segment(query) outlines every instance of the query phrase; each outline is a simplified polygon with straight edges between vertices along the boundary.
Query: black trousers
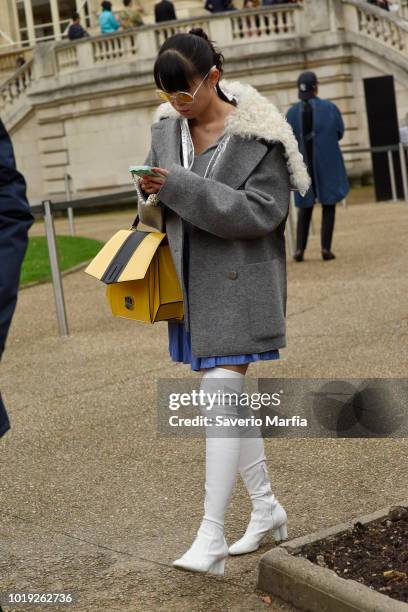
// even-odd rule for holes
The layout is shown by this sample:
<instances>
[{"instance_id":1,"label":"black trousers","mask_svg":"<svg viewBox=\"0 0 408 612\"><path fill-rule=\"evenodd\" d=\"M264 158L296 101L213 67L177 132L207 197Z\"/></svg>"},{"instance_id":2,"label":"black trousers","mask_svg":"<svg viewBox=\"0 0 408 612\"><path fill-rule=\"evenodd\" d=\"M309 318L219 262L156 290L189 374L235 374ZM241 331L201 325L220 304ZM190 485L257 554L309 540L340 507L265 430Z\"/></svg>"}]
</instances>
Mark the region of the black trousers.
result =
<instances>
[{"instance_id":1,"label":"black trousers","mask_svg":"<svg viewBox=\"0 0 408 612\"><path fill-rule=\"evenodd\" d=\"M335 211L336 205L322 205L321 245L321 250L331 250L331 246L335 219ZM308 238L311 219L314 205L309 208L298 208L297 235L297 251L304 251L306 248Z\"/></svg>"}]
</instances>

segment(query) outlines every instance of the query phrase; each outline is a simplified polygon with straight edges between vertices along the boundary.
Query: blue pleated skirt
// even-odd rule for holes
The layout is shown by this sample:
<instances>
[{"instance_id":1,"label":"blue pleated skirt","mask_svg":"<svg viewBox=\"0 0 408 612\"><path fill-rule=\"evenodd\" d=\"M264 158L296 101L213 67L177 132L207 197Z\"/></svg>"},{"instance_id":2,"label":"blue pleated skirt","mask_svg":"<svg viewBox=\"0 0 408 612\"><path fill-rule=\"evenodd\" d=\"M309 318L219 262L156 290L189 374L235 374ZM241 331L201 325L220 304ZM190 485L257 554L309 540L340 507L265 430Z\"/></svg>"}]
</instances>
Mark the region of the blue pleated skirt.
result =
<instances>
[{"instance_id":1,"label":"blue pleated skirt","mask_svg":"<svg viewBox=\"0 0 408 612\"><path fill-rule=\"evenodd\" d=\"M180 363L190 364L192 370L197 371L201 369L210 368L218 366L235 364L236 365L254 362L260 360L270 360L279 359L279 349L258 353L224 356L198 357L193 355L191 347L191 339L190 334L185 328L183 321L168 321L169 352L172 360Z\"/></svg>"}]
</instances>

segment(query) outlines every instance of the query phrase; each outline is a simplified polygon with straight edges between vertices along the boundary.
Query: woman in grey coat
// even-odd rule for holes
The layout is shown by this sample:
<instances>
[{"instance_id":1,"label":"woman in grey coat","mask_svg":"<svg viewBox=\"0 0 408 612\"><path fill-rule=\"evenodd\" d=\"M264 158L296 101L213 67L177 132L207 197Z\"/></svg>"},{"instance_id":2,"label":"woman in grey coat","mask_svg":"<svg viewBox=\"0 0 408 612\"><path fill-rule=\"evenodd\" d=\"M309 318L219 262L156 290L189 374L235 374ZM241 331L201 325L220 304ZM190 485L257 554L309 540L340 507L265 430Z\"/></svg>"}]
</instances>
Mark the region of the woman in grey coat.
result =
<instances>
[{"instance_id":1,"label":"woman in grey coat","mask_svg":"<svg viewBox=\"0 0 408 612\"><path fill-rule=\"evenodd\" d=\"M201 390L205 393L217 391L241 394L248 365L253 361L279 358L279 349L285 346L286 285L285 228L291 187L306 194L310 180L291 127L274 106L249 85L221 80L223 58L200 28L176 35L163 44L155 63L154 74L160 97L169 101L159 106L151 130L151 147L146 163L162 176L140 178L138 189L138 212L143 225L166 231L184 298L184 321L169 321L169 351L173 360L191 364L191 369L203 371ZM271 529L277 541L286 537L287 514L272 492L266 466L262 436L213 435L209 425L206 429L206 471L204 517L192 546L173 566L184 569L222 574L227 554L242 554L256 550L265 534ZM242 476L253 504L250 522L243 538L228 548L224 536L224 515L238 472ZM235 415L239 413L239 400L225 408L220 401L211 411L210 420L218 414Z\"/></svg>"}]
</instances>

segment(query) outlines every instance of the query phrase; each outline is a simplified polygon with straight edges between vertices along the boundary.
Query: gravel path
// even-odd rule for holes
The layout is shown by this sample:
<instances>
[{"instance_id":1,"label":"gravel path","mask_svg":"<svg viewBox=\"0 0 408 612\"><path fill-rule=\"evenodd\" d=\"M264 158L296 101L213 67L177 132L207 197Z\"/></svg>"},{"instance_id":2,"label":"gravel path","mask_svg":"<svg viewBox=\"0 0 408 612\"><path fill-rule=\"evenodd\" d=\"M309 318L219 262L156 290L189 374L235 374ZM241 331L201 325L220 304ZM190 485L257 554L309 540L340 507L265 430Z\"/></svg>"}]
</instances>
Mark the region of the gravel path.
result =
<instances>
[{"instance_id":1,"label":"gravel path","mask_svg":"<svg viewBox=\"0 0 408 612\"><path fill-rule=\"evenodd\" d=\"M153 611L294 610L276 599L266 606L255 589L258 558L274 544L269 538L257 553L228 560L224 579L175 571L170 563L189 546L201 519L204 469L202 440L155 438L155 398L157 378L191 376L189 368L168 361L166 324L149 326L111 317L105 302L104 287L81 271L63 277L71 337L58 339L52 286L45 284L22 290L2 364L2 392L12 420L12 429L0 444L0 590L74 591L78 599L74 609L86 612L106 610ZM408 208L403 203L362 205L339 208L333 249L338 259L323 263L319 254L319 208L305 263L289 262L288 343L280 361L251 365L250 377L407 377L408 314L406 304L408 289L408 259L406 255ZM268 464L275 492L288 511L289 537L296 537L407 498L407 439L270 439L266 441ZM76 218L79 234L107 240L116 229L130 225L132 212ZM251 506L240 482L227 515L226 532L228 542L238 538L245 528ZM57 220L58 233L67 233L67 221ZM32 234L41 233L43 224L35 223Z\"/></svg>"}]
</instances>

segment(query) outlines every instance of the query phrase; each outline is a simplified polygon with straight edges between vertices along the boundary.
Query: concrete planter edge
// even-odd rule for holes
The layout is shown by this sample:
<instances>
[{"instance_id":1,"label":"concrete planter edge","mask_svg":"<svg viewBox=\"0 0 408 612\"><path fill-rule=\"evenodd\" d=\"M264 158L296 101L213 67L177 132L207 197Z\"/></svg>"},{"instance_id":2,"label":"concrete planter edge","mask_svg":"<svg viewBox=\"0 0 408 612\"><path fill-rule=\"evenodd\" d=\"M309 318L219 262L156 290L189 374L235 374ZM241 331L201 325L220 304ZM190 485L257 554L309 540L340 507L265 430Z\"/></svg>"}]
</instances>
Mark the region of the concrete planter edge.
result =
<instances>
[{"instance_id":1,"label":"concrete planter edge","mask_svg":"<svg viewBox=\"0 0 408 612\"><path fill-rule=\"evenodd\" d=\"M304 546L343 532L349 529L357 522L364 524L388 516L390 506L397 505L408 506L408 501L396 503L369 514L358 517L346 522L283 543L263 555L260 560L257 587L263 591L277 596L300 609L310 612L408 612L408 604L393 599L354 580L347 580L337 575L334 571L315 564L302 557L292 556L301 551Z\"/></svg>"}]
</instances>

